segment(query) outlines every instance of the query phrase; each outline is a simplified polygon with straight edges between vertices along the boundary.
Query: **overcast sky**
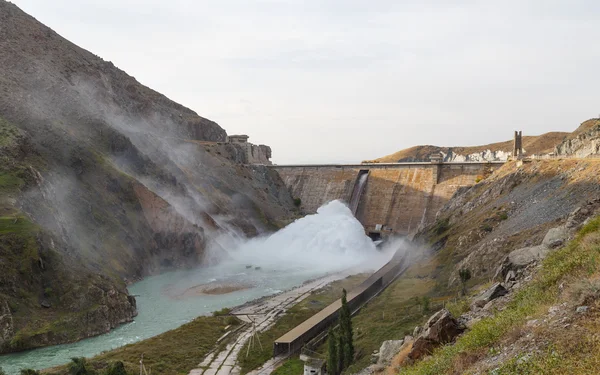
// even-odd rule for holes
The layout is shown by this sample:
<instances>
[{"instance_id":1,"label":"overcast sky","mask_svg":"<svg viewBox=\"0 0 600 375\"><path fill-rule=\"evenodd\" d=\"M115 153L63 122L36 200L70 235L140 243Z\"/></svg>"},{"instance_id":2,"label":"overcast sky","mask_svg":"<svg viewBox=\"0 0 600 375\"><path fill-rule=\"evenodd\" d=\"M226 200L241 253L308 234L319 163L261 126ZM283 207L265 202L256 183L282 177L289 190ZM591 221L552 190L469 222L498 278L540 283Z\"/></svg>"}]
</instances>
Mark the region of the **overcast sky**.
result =
<instances>
[{"instance_id":1,"label":"overcast sky","mask_svg":"<svg viewBox=\"0 0 600 375\"><path fill-rule=\"evenodd\" d=\"M600 0L505 0L501 1L435 0L168 0L13 0L18 6L71 41L111 62L148 86L220 124L229 134L248 133L251 142L271 145L274 161L279 164L306 162L354 162L382 156L413 145L430 144L449 146L482 144L510 139L513 130L522 130L525 136L551 131L573 131L583 120L600 115Z\"/></svg>"}]
</instances>

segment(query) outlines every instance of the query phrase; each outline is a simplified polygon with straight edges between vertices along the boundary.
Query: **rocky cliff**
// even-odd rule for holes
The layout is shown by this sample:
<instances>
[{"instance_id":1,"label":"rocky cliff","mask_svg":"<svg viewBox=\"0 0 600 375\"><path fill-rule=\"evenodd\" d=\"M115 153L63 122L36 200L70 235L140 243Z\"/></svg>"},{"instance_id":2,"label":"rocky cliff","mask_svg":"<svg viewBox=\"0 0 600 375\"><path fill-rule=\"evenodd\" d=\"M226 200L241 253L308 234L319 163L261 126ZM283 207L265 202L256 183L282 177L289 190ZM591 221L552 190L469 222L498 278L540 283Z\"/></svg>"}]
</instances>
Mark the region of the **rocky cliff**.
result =
<instances>
[{"instance_id":1,"label":"rocky cliff","mask_svg":"<svg viewBox=\"0 0 600 375\"><path fill-rule=\"evenodd\" d=\"M125 282L168 269L200 265L219 250L212 240L224 233L240 236L257 234L273 228L294 210L291 198L277 173L260 166L249 167L238 163L239 150L232 146L215 146L226 139L226 132L220 126L141 84L112 64L69 42L10 3L0 0L0 268L0 348L5 352L70 341L104 332L122 322L131 320L135 314L135 300L128 295Z\"/></svg>"},{"instance_id":2,"label":"rocky cliff","mask_svg":"<svg viewBox=\"0 0 600 375\"><path fill-rule=\"evenodd\" d=\"M572 156L582 158L600 154L600 119L591 119L582 123L578 129L567 137L566 139L556 146L555 153L556 155L565 156Z\"/></svg>"}]
</instances>

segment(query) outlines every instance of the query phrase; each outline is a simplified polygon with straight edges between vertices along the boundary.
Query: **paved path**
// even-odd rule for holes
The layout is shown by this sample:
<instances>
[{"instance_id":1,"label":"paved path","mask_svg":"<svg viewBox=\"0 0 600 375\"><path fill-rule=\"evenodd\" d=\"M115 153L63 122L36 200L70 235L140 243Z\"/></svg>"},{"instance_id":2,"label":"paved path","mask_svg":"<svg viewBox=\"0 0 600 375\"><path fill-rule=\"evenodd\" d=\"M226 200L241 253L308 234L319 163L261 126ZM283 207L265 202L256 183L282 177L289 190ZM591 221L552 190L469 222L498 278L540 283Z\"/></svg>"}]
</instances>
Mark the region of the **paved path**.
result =
<instances>
[{"instance_id":1,"label":"paved path","mask_svg":"<svg viewBox=\"0 0 600 375\"><path fill-rule=\"evenodd\" d=\"M253 304L235 309L231 312L239 317L245 324L234 341L228 344L224 350L218 353L211 352L196 368L190 371L189 375L240 375L240 368L237 363L238 355L246 355L240 352L243 347L251 338L254 331L262 332L271 327L279 315L309 296L312 291L319 289L334 281L345 277L351 273L345 272L324 277L307 283L299 287ZM251 372L252 375L269 375L284 357L277 357L270 360L260 368ZM253 345L260 345L256 341Z\"/></svg>"}]
</instances>

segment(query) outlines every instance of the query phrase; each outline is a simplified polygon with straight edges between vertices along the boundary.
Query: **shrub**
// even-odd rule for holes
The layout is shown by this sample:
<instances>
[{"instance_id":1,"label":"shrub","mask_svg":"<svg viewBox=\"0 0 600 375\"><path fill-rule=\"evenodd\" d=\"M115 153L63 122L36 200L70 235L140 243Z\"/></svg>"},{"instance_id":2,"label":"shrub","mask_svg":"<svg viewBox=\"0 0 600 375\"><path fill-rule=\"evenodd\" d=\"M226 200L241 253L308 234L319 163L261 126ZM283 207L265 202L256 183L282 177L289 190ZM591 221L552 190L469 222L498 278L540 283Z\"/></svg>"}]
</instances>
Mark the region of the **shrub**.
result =
<instances>
[{"instance_id":1,"label":"shrub","mask_svg":"<svg viewBox=\"0 0 600 375\"><path fill-rule=\"evenodd\" d=\"M295 198L293 201L293 202L296 207L300 207L302 202L301 203L301 199L299 198Z\"/></svg>"},{"instance_id":2,"label":"shrub","mask_svg":"<svg viewBox=\"0 0 600 375\"><path fill-rule=\"evenodd\" d=\"M112 363L109 367L106 373L106 375L127 375L123 362L119 361Z\"/></svg>"},{"instance_id":3,"label":"shrub","mask_svg":"<svg viewBox=\"0 0 600 375\"><path fill-rule=\"evenodd\" d=\"M230 308L225 307L220 310L216 311L213 312L213 316L224 316L230 314L231 310L231 308Z\"/></svg>"},{"instance_id":4,"label":"shrub","mask_svg":"<svg viewBox=\"0 0 600 375\"><path fill-rule=\"evenodd\" d=\"M20 375L40 375L40 372L36 370L32 369L21 369L20 371Z\"/></svg>"},{"instance_id":5,"label":"shrub","mask_svg":"<svg viewBox=\"0 0 600 375\"><path fill-rule=\"evenodd\" d=\"M70 363L68 367L69 374L74 375L88 375L93 374L93 371L88 370L87 367L87 363L85 358L84 357L81 357L77 358L72 358Z\"/></svg>"},{"instance_id":6,"label":"shrub","mask_svg":"<svg viewBox=\"0 0 600 375\"><path fill-rule=\"evenodd\" d=\"M433 228L434 232L436 235L440 235L448 230L450 226L449 219L450 218L446 218L444 219L437 219L435 223Z\"/></svg>"},{"instance_id":7,"label":"shrub","mask_svg":"<svg viewBox=\"0 0 600 375\"><path fill-rule=\"evenodd\" d=\"M233 316L227 316L225 319L225 323L228 325L238 325L240 322L240 320Z\"/></svg>"}]
</instances>

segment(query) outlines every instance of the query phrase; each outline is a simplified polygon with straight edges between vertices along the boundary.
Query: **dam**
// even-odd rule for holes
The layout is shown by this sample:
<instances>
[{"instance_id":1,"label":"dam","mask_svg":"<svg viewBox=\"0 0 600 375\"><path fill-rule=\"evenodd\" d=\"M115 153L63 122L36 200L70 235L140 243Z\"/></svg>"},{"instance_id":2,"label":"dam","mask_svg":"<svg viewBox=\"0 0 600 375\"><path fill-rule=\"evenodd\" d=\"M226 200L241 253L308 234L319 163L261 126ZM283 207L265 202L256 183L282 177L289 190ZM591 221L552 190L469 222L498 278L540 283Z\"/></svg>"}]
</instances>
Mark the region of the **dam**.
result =
<instances>
[{"instance_id":1,"label":"dam","mask_svg":"<svg viewBox=\"0 0 600 375\"><path fill-rule=\"evenodd\" d=\"M393 234L408 236L413 234L422 226L433 221L437 212L452 196L459 188L473 185L482 180L502 166L506 162L461 162L443 163L439 160L435 159L430 162L408 163L321 164L317 165L277 165L269 166L278 172L293 197L301 199L301 207L305 213L313 213L323 204L329 201L338 199L349 203L350 208L370 236L374 239Z\"/></svg>"}]
</instances>

